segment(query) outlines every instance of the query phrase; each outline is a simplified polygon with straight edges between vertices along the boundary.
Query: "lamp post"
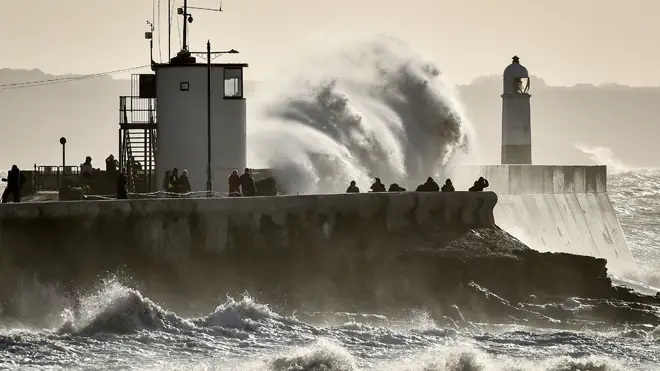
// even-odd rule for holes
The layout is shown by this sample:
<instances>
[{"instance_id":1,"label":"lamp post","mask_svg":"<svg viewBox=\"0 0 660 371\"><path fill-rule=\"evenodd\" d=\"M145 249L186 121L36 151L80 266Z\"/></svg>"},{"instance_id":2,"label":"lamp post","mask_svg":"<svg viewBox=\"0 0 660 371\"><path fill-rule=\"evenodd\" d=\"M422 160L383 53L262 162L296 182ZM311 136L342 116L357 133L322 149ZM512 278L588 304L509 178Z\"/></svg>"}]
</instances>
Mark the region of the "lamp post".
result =
<instances>
[{"instance_id":1,"label":"lamp post","mask_svg":"<svg viewBox=\"0 0 660 371\"><path fill-rule=\"evenodd\" d=\"M223 54L238 54L239 52L233 49L227 51L211 52L211 47L210 40L207 40L207 49L205 53L195 52L191 53L207 60L207 180L206 184L208 197L211 197L212 193L212 184L213 186L211 165L212 159L212 139L211 135L212 111L212 91L211 87L212 83L211 73L212 63L211 65L212 60Z\"/></svg>"},{"instance_id":2,"label":"lamp post","mask_svg":"<svg viewBox=\"0 0 660 371\"><path fill-rule=\"evenodd\" d=\"M212 181L211 158L212 149L211 140L211 72L211 49L210 40L207 40L207 57L206 55L207 63L207 184L206 182L207 188L208 197L212 197Z\"/></svg>"},{"instance_id":3,"label":"lamp post","mask_svg":"<svg viewBox=\"0 0 660 371\"><path fill-rule=\"evenodd\" d=\"M65 169L66 149L66 143L67 141L65 137L61 137L59 141L62 146L62 169L59 184L59 188L61 189L63 181Z\"/></svg>"}]
</instances>

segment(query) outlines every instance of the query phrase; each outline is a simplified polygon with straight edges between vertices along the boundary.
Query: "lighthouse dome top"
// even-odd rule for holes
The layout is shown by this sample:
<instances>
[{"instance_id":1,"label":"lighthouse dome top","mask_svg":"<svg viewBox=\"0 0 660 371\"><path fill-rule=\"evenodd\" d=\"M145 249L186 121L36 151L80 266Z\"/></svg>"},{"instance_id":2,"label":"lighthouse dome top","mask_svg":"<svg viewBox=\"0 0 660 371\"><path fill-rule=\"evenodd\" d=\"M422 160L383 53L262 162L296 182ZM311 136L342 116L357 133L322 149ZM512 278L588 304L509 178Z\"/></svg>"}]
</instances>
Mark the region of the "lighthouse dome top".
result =
<instances>
[{"instance_id":1,"label":"lighthouse dome top","mask_svg":"<svg viewBox=\"0 0 660 371\"><path fill-rule=\"evenodd\" d=\"M527 69L522 65L520 64L519 57L515 56L512 59L512 63L508 66L506 68L503 73L503 77L506 79L515 78L528 78L529 76Z\"/></svg>"}]
</instances>

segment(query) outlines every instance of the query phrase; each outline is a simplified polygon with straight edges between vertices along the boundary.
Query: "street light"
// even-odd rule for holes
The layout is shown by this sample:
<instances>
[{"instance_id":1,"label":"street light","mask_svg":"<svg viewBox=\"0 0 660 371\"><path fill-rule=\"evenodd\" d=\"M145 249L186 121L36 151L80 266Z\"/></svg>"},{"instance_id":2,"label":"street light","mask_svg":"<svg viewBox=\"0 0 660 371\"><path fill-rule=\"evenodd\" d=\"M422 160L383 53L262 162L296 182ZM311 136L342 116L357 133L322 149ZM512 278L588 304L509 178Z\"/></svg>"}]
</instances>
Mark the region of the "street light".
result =
<instances>
[{"instance_id":1,"label":"street light","mask_svg":"<svg viewBox=\"0 0 660 371\"><path fill-rule=\"evenodd\" d=\"M59 141L62 146L62 168L59 185L60 190L62 186L65 169L66 149L66 143L67 141L65 137L61 137Z\"/></svg>"},{"instance_id":2,"label":"street light","mask_svg":"<svg viewBox=\"0 0 660 371\"><path fill-rule=\"evenodd\" d=\"M211 91L211 63L213 59L225 54L238 54L238 50L232 49L227 51L211 52L211 47L210 40L208 40L206 53L195 52L191 53L207 60L207 184L206 182L208 195L210 197L212 193L212 187L213 181L212 181L211 158L212 151L211 130L211 116L212 112Z\"/></svg>"}]
</instances>

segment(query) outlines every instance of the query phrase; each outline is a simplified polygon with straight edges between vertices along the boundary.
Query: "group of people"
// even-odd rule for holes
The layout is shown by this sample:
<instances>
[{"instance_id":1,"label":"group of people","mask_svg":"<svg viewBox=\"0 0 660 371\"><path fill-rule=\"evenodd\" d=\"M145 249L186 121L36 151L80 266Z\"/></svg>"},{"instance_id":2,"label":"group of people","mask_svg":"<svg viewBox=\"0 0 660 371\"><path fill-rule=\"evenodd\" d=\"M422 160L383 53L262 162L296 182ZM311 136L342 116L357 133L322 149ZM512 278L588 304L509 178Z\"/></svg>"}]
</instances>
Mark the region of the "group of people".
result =
<instances>
[{"instance_id":1,"label":"group of people","mask_svg":"<svg viewBox=\"0 0 660 371\"><path fill-rule=\"evenodd\" d=\"M105 160L105 175L108 179L112 179L116 180L116 194L117 199L128 199L128 175L119 169L119 163L111 153ZM192 192L187 170L183 170L181 175L176 167L172 170L167 170L163 181L162 190L169 193L187 193ZM87 156L84 163L81 166L81 174L82 178L87 184L91 184L95 173L101 171L93 168L91 156ZM129 165L130 170L134 175L141 170L142 165L131 158Z\"/></svg>"},{"instance_id":2,"label":"group of people","mask_svg":"<svg viewBox=\"0 0 660 371\"><path fill-rule=\"evenodd\" d=\"M446 179L445 183L441 188L432 177L428 177L425 183L418 186L415 191L418 192L454 192L455 188L451 179ZM396 183L392 183L387 190L385 186L377 176L374 183L370 186L371 192L404 192L407 190ZM485 178L481 177L468 189L471 192L478 192L482 191L490 185ZM356 185L356 181L351 181L349 186L346 191L346 193L360 193L360 189Z\"/></svg>"},{"instance_id":3,"label":"group of people","mask_svg":"<svg viewBox=\"0 0 660 371\"><path fill-rule=\"evenodd\" d=\"M257 192L255 182L251 174L250 169L245 168L243 174L239 176L236 169L233 170L228 179L229 193L229 197L251 196L255 196Z\"/></svg>"},{"instance_id":4,"label":"group of people","mask_svg":"<svg viewBox=\"0 0 660 371\"><path fill-rule=\"evenodd\" d=\"M187 170L183 170L179 176L178 168L173 168L175 169L166 171L162 187L163 191L170 193L190 193L192 189L190 183Z\"/></svg>"},{"instance_id":5,"label":"group of people","mask_svg":"<svg viewBox=\"0 0 660 371\"><path fill-rule=\"evenodd\" d=\"M116 186L116 199L128 199L128 178L126 174L120 171L119 164L112 153L105 159L105 176L108 180L104 182L101 178L97 177L102 174L100 169L95 169L92 164L92 158L88 155L80 167L81 185L93 188L94 190L98 186L102 188L99 189L102 193L105 188L104 184L112 184L113 181Z\"/></svg>"}]
</instances>

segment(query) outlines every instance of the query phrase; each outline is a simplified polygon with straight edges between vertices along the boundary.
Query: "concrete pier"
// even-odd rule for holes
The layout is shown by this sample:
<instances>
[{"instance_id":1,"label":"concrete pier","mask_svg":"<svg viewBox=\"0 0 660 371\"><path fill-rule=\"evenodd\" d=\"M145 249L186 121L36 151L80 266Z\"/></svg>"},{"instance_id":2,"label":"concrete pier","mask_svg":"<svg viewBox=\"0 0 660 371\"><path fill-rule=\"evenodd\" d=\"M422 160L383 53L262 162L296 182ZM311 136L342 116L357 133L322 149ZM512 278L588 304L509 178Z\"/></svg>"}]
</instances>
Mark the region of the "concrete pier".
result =
<instances>
[{"instance_id":1,"label":"concrete pier","mask_svg":"<svg viewBox=\"0 0 660 371\"><path fill-rule=\"evenodd\" d=\"M178 259L197 249L209 252L219 252L229 248L244 248L277 243L265 240L262 232L274 230L289 231L304 228L308 234L312 230L329 238L337 220L350 215L384 224L388 231L394 231L416 225L459 225L470 228L494 226L493 210L497 202L497 195L491 192L475 193L464 192L444 193L408 193L333 194L242 198L157 199L110 201L85 201L8 204L0 206L0 245L3 249L23 249L27 246L40 246L47 250L57 250L69 244L104 245L129 244L135 249L148 251L153 257Z\"/></svg>"},{"instance_id":2,"label":"concrete pier","mask_svg":"<svg viewBox=\"0 0 660 371\"><path fill-rule=\"evenodd\" d=\"M0 287L0 310L4 299L16 297L17 288L36 277L41 282L64 284L69 292L94 284L105 275L129 275L131 282L144 285L140 291L161 302L182 304L194 299L216 304L217 297L229 292L236 294L247 291L273 302L284 298L290 305L295 299L309 304L327 296L337 300L349 291L354 293L350 302L375 291L359 286L382 276L398 282L400 276L412 281L412 272L426 283L445 282L421 272L418 263L397 263L417 248L434 249L457 260L475 256L500 256L504 259L516 259L511 254L523 248L516 245L493 247L499 240L488 238L490 232L504 239L494 228L493 210L497 202L497 195L491 192L471 193L467 192L437 193L404 192L400 193L340 194L239 198L190 199L151 199L108 201L83 201L6 204L0 206L0 278L5 284ZM428 264L429 272L435 272L438 268ZM385 287L377 279L373 285Z\"/></svg>"},{"instance_id":3,"label":"concrete pier","mask_svg":"<svg viewBox=\"0 0 660 371\"><path fill-rule=\"evenodd\" d=\"M530 247L543 252L562 252L608 259L609 268L629 269L635 264L616 214L607 193L607 166L485 165L467 167L463 169L473 177L483 176L491 183L488 189L497 193L499 200L494 212L496 224Z\"/></svg>"}]
</instances>

